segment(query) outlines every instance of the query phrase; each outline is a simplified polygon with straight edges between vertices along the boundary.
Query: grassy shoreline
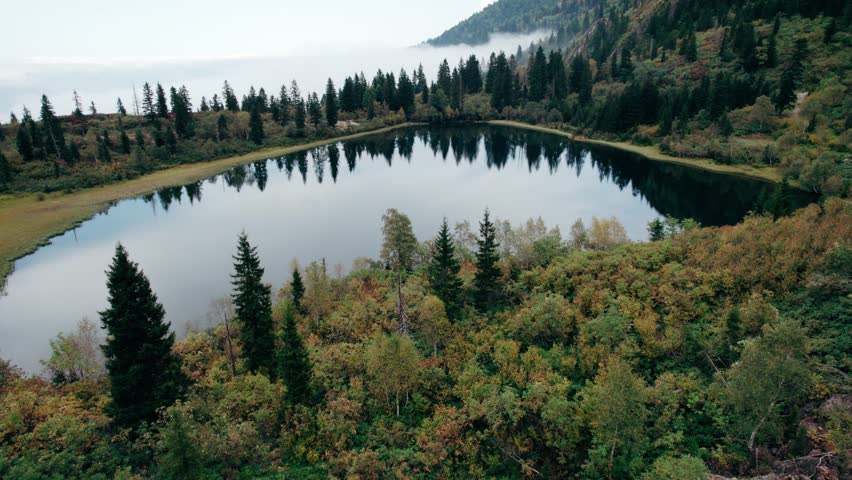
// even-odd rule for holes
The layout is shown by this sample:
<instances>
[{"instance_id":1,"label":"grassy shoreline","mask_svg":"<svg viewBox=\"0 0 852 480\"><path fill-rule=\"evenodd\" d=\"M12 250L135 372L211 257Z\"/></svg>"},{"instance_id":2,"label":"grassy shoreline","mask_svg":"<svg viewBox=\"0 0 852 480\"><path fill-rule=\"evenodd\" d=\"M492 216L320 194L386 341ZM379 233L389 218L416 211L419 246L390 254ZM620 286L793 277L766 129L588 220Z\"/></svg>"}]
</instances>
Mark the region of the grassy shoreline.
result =
<instances>
[{"instance_id":1,"label":"grassy shoreline","mask_svg":"<svg viewBox=\"0 0 852 480\"><path fill-rule=\"evenodd\" d=\"M136 197L161 188L186 184L213 176L238 165L308 149L335 142L350 140L414 125L412 122L395 125L286 147L264 148L247 154L219 159L208 162L178 165L129 180L70 193L57 192L40 196L35 193L0 195L0 292L4 288L6 279L12 272L16 260L33 252L38 248L48 243L52 237L60 235L108 208L119 200Z\"/></svg>"},{"instance_id":2,"label":"grassy shoreline","mask_svg":"<svg viewBox=\"0 0 852 480\"><path fill-rule=\"evenodd\" d=\"M626 142L618 142L595 139L577 135L565 131L516 121L504 120L491 120L483 123L493 125L508 126L543 132L566 137L573 141L612 148L640 155L649 160L667 162L724 174L746 177L779 184L784 178L775 167L765 167L759 168L746 165L725 165L712 162L712 160L704 158L688 158L671 156L661 152L657 146L641 146ZM799 187L797 183L791 181L791 186Z\"/></svg>"}]
</instances>

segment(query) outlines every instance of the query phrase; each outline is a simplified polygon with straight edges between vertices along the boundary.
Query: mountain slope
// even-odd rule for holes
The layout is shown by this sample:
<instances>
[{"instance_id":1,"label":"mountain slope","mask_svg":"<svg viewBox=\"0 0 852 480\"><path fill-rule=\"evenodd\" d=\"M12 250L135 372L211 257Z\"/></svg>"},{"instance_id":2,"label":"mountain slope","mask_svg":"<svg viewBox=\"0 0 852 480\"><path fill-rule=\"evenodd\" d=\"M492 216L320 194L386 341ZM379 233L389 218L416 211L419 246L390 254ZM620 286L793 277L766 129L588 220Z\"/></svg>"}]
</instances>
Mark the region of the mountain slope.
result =
<instances>
[{"instance_id":1,"label":"mountain slope","mask_svg":"<svg viewBox=\"0 0 852 480\"><path fill-rule=\"evenodd\" d=\"M845 196L852 193L852 164L848 161L852 136L852 2L825 0L798 2L794 0L656 0L544 1L502 0L451 29L433 41L484 40L490 33L547 27L555 33L528 50L489 59L486 78L496 78L499 65L508 65L503 89L494 90L487 79L485 93L491 95L490 110L482 114L532 123L545 123L588 135L652 145L676 156L710 158L719 163L779 167L784 176L817 193Z\"/></svg>"},{"instance_id":2,"label":"mountain slope","mask_svg":"<svg viewBox=\"0 0 852 480\"><path fill-rule=\"evenodd\" d=\"M502 0L492 4L446 31L439 36L427 42L432 45L439 46L458 44L465 44L474 45L486 43L491 33L528 33L536 30L551 28L558 23L564 13L561 0Z\"/></svg>"}]
</instances>

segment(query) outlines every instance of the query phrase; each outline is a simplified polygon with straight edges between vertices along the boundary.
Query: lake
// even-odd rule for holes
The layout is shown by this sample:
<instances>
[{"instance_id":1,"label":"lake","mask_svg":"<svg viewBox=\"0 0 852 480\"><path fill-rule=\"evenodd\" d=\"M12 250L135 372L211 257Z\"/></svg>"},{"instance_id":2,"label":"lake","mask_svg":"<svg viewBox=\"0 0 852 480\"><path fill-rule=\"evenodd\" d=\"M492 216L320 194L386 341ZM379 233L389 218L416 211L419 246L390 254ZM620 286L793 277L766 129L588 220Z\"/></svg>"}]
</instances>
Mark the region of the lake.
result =
<instances>
[{"instance_id":1,"label":"lake","mask_svg":"<svg viewBox=\"0 0 852 480\"><path fill-rule=\"evenodd\" d=\"M267 281L276 291L289 276L293 259L304 265L324 258L332 272L338 263L346 271L356 257L378 257L381 240L381 215L393 206L409 216L419 241L434 237L445 215L451 224L468 219L475 226L486 206L495 217L517 224L540 215L549 226L559 226L565 238L572 223L579 218L589 225L592 217L618 217L633 240L645 240L647 222L662 215L694 219L707 226L738 223L771 186L764 182L643 159L610 149L590 148L550 134L497 126L469 126L437 128L410 128L258 162L182 187L168 188L140 198L121 201L107 211L51 240L50 244L17 261L0 304L0 355L33 372L40 370L39 360L49 356L49 340L62 331L71 331L83 316L99 322L98 311L106 307L105 272L118 241L123 243L148 276L176 332L183 334L189 324L204 328L211 300L230 293L230 276L238 233L245 230L258 248Z\"/></svg>"}]
</instances>

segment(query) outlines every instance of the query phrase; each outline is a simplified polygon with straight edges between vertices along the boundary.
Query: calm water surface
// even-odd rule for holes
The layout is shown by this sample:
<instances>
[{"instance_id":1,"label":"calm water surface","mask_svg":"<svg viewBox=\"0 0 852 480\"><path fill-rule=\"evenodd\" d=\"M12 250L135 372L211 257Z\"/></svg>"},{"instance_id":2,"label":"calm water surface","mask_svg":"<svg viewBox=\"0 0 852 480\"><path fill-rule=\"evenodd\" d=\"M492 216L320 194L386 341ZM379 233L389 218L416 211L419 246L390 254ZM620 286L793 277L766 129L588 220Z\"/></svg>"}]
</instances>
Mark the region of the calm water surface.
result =
<instances>
[{"instance_id":1,"label":"calm water surface","mask_svg":"<svg viewBox=\"0 0 852 480\"><path fill-rule=\"evenodd\" d=\"M768 185L754 180L719 175L675 165L647 161L610 150L592 150L551 135L503 127L468 127L460 128L403 130L246 165L189 186L165 189L145 197L123 201L79 227L53 239L49 245L15 263L15 272L8 278L6 295L0 298L0 355L35 373L49 353L49 340L62 331L69 331L85 316L96 321L106 302L105 272L117 242L122 242L144 270L179 335L191 324L205 326L210 300L230 292L229 282L237 235L244 229L258 249L266 272L264 279L276 289L286 280L293 259L303 264L324 258L328 264L349 266L354 258L379 256L381 214L391 206L409 215L419 241L434 236L444 215L452 223L469 219L475 226L486 205L495 217L517 224L540 215L549 226L559 225L564 235L578 217L588 225L592 217L618 217L633 240L645 240L647 222L661 215L693 218L705 225L733 224L742 219Z\"/></svg>"}]
</instances>

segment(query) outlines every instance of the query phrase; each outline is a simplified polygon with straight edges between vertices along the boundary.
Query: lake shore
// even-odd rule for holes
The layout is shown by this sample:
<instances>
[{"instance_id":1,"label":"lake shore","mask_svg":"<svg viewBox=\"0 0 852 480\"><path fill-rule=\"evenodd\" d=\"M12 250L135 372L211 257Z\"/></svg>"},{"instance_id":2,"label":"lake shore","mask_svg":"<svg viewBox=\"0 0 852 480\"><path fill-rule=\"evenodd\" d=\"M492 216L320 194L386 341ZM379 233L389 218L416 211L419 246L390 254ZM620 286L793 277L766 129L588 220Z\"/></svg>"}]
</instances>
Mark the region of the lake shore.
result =
<instances>
[{"instance_id":1,"label":"lake shore","mask_svg":"<svg viewBox=\"0 0 852 480\"><path fill-rule=\"evenodd\" d=\"M657 146L641 146L626 142L620 142L601 140L573 134L566 131L510 120L491 120L482 122L490 125L507 126L532 130L562 136L577 142L606 147L637 154L649 160L678 164L713 172L752 178L774 183L778 183L783 180L783 176L775 167L763 167L759 168L746 165L726 165L715 163L710 159L704 158L692 158L676 157L662 153ZM791 186L800 187L795 182L791 182Z\"/></svg>"},{"instance_id":2,"label":"lake shore","mask_svg":"<svg viewBox=\"0 0 852 480\"><path fill-rule=\"evenodd\" d=\"M178 165L129 180L70 193L34 194L36 193L0 195L0 292L5 285L6 278L12 273L15 261L49 242L50 238L62 234L106 209L119 200L137 197L161 188L182 185L211 177L235 166L313 148L331 143L350 140L415 125L411 122L285 147L264 148L247 154L219 159L208 162Z\"/></svg>"},{"instance_id":3,"label":"lake shore","mask_svg":"<svg viewBox=\"0 0 852 480\"><path fill-rule=\"evenodd\" d=\"M335 142L344 141L415 125L411 122L285 147L264 148L247 154L219 159L208 162L178 165L129 180L70 193L34 194L36 193L0 195L0 289L4 288L6 278L12 273L14 262L49 242L50 238L63 233L105 210L119 200L137 197L161 188L186 184L213 176L235 166L300 151ZM481 123L492 125L515 127L563 136L573 141L606 147L634 153L651 160L678 164L713 172L752 178L770 182L779 182L783 179L777 169L770 167L758 168L746 166L717 164L708 159L695 159L675 157L664 154L655 146L640 146L625 142L615 142L588 138L557 129L508 120L492 120Z\"/></svg>"}]
</instances>

